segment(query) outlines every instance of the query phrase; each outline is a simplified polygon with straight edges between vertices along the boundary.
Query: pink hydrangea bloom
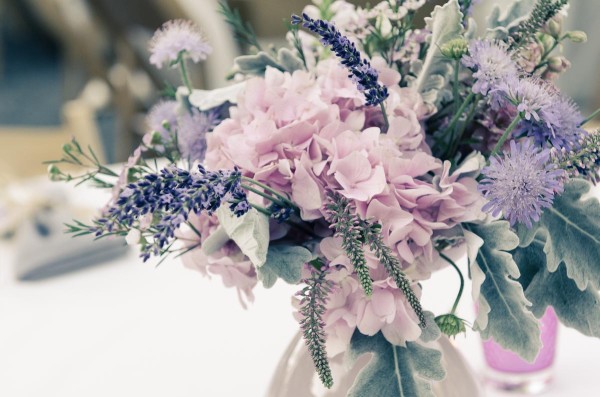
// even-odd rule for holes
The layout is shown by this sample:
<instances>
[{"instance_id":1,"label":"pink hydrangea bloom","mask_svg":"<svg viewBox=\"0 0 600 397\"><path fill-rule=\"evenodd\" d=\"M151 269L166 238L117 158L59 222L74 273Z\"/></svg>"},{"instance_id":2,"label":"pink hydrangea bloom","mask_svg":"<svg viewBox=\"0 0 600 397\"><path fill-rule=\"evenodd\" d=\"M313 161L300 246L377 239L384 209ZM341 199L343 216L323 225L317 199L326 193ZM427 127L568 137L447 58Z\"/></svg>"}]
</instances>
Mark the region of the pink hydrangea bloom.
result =
<instances>
[{"instance_id":1,"label":"pink hydrangea bloom","mask_svg":"<svg viewBox=\"0 0 600 397\"><path fill-rule=\"evenodd\" d=\"M477 174L482 164L472 161L451 173L450 166L433 157L426 142L422 121L432 112L415 90L397 86L401 75L387 68L384 61L376 58L372 61L390 92L386 105L390 127L386 135L381 132L383 120L380 109L365 106L363 97L335 60L320 61L315 73L297 71L291 74L268 67L264 77L250 78L238 98L237 106L230 109L230 118L219 125L207 138L208 147L206 162L209 169L238 167L247 175L289 195L299 207L303 220L310 221L321 219L326 187L335 189L352 201L362 217L374 219L381 224L384 240L400 259L405 272L415 281L425 279L445 264L438 259L433 240L462 222L471 221L483 216L476 202L481 199L475 188ZM419 322L404 296L395 286L375 257L367 255L374 283L374 293L372 299L366 299L340 246L334 256L330 240L326 238L321 244L321 249L331 264L340 265L330 276L336 278L336 285L325 315L326 331L330 337L332 353L343 349L356 328L367 335L381 331L392 342L401 344L420 335Z\"/></svg>"}]
</instances>

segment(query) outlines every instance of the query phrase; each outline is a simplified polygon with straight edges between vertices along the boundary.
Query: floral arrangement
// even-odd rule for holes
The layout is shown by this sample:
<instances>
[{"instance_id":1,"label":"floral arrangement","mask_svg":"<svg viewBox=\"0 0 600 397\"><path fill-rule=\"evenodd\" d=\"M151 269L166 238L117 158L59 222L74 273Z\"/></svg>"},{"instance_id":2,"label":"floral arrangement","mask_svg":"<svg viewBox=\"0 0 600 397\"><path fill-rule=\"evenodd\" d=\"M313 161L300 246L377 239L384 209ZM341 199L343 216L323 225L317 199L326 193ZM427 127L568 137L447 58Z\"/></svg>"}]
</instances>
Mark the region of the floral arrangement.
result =
<instances>
[{"instance_id":1,"label":"floral arrangement","mask_svg":"<svg viewBox=\"0 0 600 397\"><path fill-rule=\"evenodd\" d=\"M188 62L199 62L210 56L211 45L191 22L168 21L150 42L152 65L180 69L183 85L156 105L147 116L148 133L119 174L98 162L93 153L74 141L64 146L64 157L49 166L53 180L90 182L113 191L112 198L92 225L76 221L68 230L76 235L125 236L130 244L139 245L142 259L180 255L185 265L204 274L222 278L225 285L236 290L243 305L253 300L253 289L259 284L268 289L279 279L299 286L293 306L320 380L328 388L335 383L329 359L345 354L352 361L365 351L376 355L357 377L350 395L368 395L372 386L400 396L422 395L445 376L440 352L426 344L444 335L453 336L465 331L466 321L455 315L463 291L463 275L455 262L466 255L478 312L472 328L531 361L541 348L539 319L550 305L564 324L590 336L600 336L600 264L600 203L587 195L600 166L598 133L583 128L596 114L584 118L573 101L560 92L553 83L570 64L559 52L564 44L586 42L584 32L562 30L568 0L517 0L490 15L485 35L478 37L470 13L475 1L451 0L435 9L421 30L414 27L415 15L426 0L388 0L364 9L344 1L316 0L290 19L289 47L264 49L237 12L222 5L222 13L249 54L236 58L228 87L210 91L194 90L185 68ZM458 271L462 285L449 313L433 313L420 305L421 282L448 265ZM88 171L74 176L58 168L64 163L89 167ZM399 378L394 376L396 368L413 368ZM167 159L160 166L152 157Z\"/></svg>"}]
</instances>

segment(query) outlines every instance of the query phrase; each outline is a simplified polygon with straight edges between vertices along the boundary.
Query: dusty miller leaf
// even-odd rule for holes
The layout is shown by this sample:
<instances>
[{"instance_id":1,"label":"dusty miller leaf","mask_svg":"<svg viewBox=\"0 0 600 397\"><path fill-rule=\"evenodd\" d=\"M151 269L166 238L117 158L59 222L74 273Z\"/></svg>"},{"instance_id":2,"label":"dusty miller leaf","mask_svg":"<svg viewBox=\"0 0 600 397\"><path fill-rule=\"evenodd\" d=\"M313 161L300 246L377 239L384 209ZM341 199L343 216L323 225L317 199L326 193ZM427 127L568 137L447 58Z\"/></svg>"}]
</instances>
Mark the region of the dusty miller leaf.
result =
<instances>
[{"instance_id":1,"label":"dusty miller leaf","mask_svg":"<svg viewBox=\"0 0 600 397\"><path fill-rule=\"evenodd\" d=\"M220 224L224 229L230 239L234 241L241 250L257 268L261 267L266 261L269 242L269 218L253 208L243 216L238 217L230 211L227 205L222 205L216 212Z\"/></svg>"},{"instance_id":2,"label":"dusty miller leaf","mask_svg":"<svg viewBox=\"0 0 600 397\"><path fill-rule=\"evenodd\" d=\"M600 337L600 294L594 289L590 287L583 291L578 288L574 281L567 277L565 265L561 264L555 273L549 272L546 266L546 256L543 250L545 239L543 232L538 234L528 247L515 249L513 256L521 271L521 276L519 280L525 291L526 298L532 302L531 312L539 319L543 316L548 306L552 306L561 322L565 325L575 329L587 336Z\"/></svg>"},{"instance_id":3,"label":"dusty miller leaf","mask_svg":"<svg viewBox=\"0 0 600 397\"><path fill-rule=\"evenodd\" d=\"M452 68L450 64L450 60L441 54L440 47L447 42L453 39L460 37L463 31L463 27L462 23L463 17L457 0L451 0L443 6L437 6L429 18L425 19L427 29L431 31L430 42L430 47L426 57L421 65L419 65L419 73L416 79L411 83L421 94L426 102L431 103L438 106L440 101L439 92L446 87L449 76L452 76Z\"/></svg>"},{"instance_id":4,"label":"dusty miller leaf","mask_svg":"<svg viewBox=\"0 0 600 397\"><path fill-rule=\"evenodd\" d=\"M277 53L277 58L270 54L262 51L254 55L245 55L237 57L234 62L236 66L236 71L245 74L252 75L263 76L268 66L284 72L286 71L291 73L295 71L303 68L303 63L293 52L286 48L280 48Z\"/></svg>"},{"instance_id":5,"label":"dusty miller leaf","mask_svg":"<svg viewBox=\"0 0 600 397\"><path fill-rule=\"evenodd\" d=\"M442 353L438 350L422 346L417 342L407 342L405 347L393 345L387 341L381 332L373 336L366 336L355 330L350 343L348 357L351 363L355 363L360 356L366 353L372 353L372 357L368 364L362 369L348 393L348 397L396 396L401 397L434 397L432 389L432 382L441 381L445 376L445 372L441 362Z\"/></svg>"},{"instance_id":6,"label":"dusty miller leaf","mask_svg":"<svg viewBox=\"0 0 600 397\"><path fill-rule=\"evenodd\" d=\"M535 0L516 0L508 6L496 4L492 10L487 20L488 28L488 37L503 40L508 37L509 32L523 21L527 19L533 7ZM507 11L501 16L503 10Z\"/></svg>"},{"instance_id":7,"label":"dusty miller leaf","mask_svg":"<svg viewBox=\"0 0 600 397\"><path fill-rule=\"evenodd\" d=\"M258 269L258 278L262 281L265 288L271 288L279 277L289 284L296 284L300 282L301 278L301 273L303 265L308 262L313 258L313 254L309 250L302 246L284 245L271 245L268 251L266 261L264 265Z\"/></svg>"},{"instance_id":8,"label":"dusty miller leaf","mask_svg":"<svg viewBox=\"0 0 600 397\"><path fill-rule=\"evenodd\" d=\"M477 327L484 339L492 338L503 347L516 353L528 361L533 361L541 348L540 331L538 322L531 312L526 308L532 304L525 298L522 286L516 280L521 276L517 265L509 252L517 248L519 240L516 234L510 230L508 222L504 221L496 221L488 224L478 225L468 225L468 229L484 241L478 253L476 263L486 277L480 288L479 305L487 305L491 309L488 314L487 326L482 329Z\"/></svg>"},{"instance_id":9,"label":"dusty miller leaf","mask_svg":"<svg viewBox=\"0 0 600 397\"><path fill-rule=\"evenodd\" d=\"M585 290L590 286L596 290L600 289L600 204L597 199L593 198L582 200L583 196L589 192L591 184L583 180L573 180L565 185L565 190L563 194L555 198L553 207L545 210L539 222L528 232L527 237L538 230L545 231L547 238L544 250L547 256L547 266L549 271L553 272L557 270L561 262L565 264L568 277L575 281L580 290Z\"/></svg>"}]
</instances>

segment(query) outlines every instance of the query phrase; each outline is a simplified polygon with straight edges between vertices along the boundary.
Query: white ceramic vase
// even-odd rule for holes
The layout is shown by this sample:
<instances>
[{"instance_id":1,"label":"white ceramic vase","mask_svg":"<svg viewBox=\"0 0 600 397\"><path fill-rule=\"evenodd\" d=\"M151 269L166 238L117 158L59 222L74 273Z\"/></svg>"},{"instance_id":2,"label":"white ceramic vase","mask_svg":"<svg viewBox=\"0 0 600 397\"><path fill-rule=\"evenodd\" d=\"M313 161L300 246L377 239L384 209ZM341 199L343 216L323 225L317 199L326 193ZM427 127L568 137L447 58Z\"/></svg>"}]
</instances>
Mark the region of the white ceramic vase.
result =
<instances>
[{"instance_id":1,"label":"white ceramic vase","mask_svg":"<svg viewBox=\"0 0 600 397\"><path fill-rule=\"evenodd\" d=\"M344 370L341 363L332 362L332 369L334 374L335 384L333 390L328 390L321 386L315 373L313 364L299 332L291 342L281 358L273 376L267 397L346 397L348 391L352 385L357 374L369 359L368 354L359 360L356 366L350 370ZM446 377L443 381L435 383L433 391L437 397L480 397L484 395L479 381L461 354L446 337L441 337L436 343L438 348L443 354L443 364L446 371ZM380 396L374 390L374 396L383 397L396 397L394 396Z\"/></svg>"}]
</instances>

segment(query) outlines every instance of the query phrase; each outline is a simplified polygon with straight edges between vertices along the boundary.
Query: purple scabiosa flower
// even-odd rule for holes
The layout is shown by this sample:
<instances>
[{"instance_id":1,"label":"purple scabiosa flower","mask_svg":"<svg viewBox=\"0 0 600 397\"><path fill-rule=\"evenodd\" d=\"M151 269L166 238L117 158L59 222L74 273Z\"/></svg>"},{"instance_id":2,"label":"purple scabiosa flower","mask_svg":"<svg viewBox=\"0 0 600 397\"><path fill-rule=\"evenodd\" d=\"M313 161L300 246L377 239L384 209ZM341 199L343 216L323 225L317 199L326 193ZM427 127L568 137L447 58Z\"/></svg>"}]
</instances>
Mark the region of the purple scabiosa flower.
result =
<instances>
[{"instance_id":1,"label":"purple scabiosa flower","mask_svg":"<svg viewBox=\"0 0 600 397\"><path fill-rule=\"evenodd\" d=\"M204 61L212 51L212 47L207 43L198 27L190 21L184 20L171 20L163 24L161 28L156 31L148 46L151 53L150 62L160 69L166 64L171 67L176 63L181 55L188 57L195 62Z\"/></svg>"},{"instance_id":2,"label":"purple scabiosa flower","mask_svg":"<svg viewBox=\"0 0 600 397\"><path fill-rule=\"evenodd\" d=\"M185 111L183 115L178 118L177 131L177 137L179 150L183 159L187 160L191 163L204 160L207 147L206 140L206 134L219 124L220 120L218 113L211 110L206 112L202 112L197 109L193 108L189 111Z\"/></svg>"},{"instance_id":3,"label":"purple scabiosa flower","mask_svg":"<svg viewBox=\"0 0 600 397\"><path fill-rule=\"evenodd\" d=\"M516 76L518 72L517 68L508 50L508 46L502 42L486 40L473 40L469 46L469 54L464 56L462 60L463 65L473 70L473 78L476 80L472 88L473 92L486 95L495 88L498 83L512 76Z\"/></svg>"},{"instance_id":4,"label":"purple scabiosa flower","mask_svg":"<svg viewBox=\"0 0 600 397\"><path fill-rule=\"evenodd\" d=\"M489 202L483 206L482 211L490 212L494 217L503 214L513 227L516 223L521 223L530 228L533 221L537 223L544 208L551 207L556 194L562 192L563 188L564 171L557 168L555 164L549 161L550 151L546 149L541 150L529 140L524 140L518 143L513 140L510 144L510 152L504 152L504 157L497 156L490 158L490 165L484 168L482 172L485 178L480 182L478 189Z\"/></svg>"},{"instance_id":5,"label":"purple scabiosa flower","mask_svg":"<svg viewBox=\"0 0 600 397\"><path fill-rule=\"evenodd\" d=\"M378 72L373 68L368 60L362 58L354 43L340 33L332 23L322 20L314 20L305 13L301 17L296 15L292 15L292 23L296 25L302 22L304 27L319 35L323 44L329 46L339 59L341 64L347 68L350 72L349 76L356 84L358 89L364 93L367 106L376 106L383 102L389 95L387 88L378 82Z\"/></svg>"},{"instance_id":6,"label":"purple scabiosa flower","mask_svg":"<svg viewBox=\"0 0 600 397\"><path fill-rule=\"evenodd\" d=\"M493 93L495 98L500 105L511 105L515 106L517 111L521 114L523 119L528 121L532 120L536 122L544 121L548 123L552 121L554 114L550 111L554 101L558 100L558 95L556 91L543 81L533 77L526 77L520 78L516 76L512 76L503 81L498 83Z\"/></svg>"},{"instance_id":7,"label":"purple scabiosa flower","mask_svg":"<svg viewBox=\"0 0 600 397\"><path fill-rule=\"evenodd\" d=\"M147 115L146 118L146 124L149 132L145 137L144 143L150 147L152 136L155 131L159 133L163 141L167 141L171 140L171 129L177 126L177 114L178 102L174 100L163 100L154 105Z\"/></svg>"},{"instance_id":8,"label":"purple scabiosa flower","mask_svg":"<svg viewBox=\"0 0 600 397\"><path fill-rule=\"evenodd\" d=\"M543 147L549 144L558 150L565 149L568 151L578 146L581 139L587 135L587 132L580 126L584 119L577 106L571 99L561 95L557 95L549 106L545 110L545 119L540 122L532 120L522 122L519 127L519 131L525 133L534 139L535 143Z\"/></svg>"}]
</instances>

